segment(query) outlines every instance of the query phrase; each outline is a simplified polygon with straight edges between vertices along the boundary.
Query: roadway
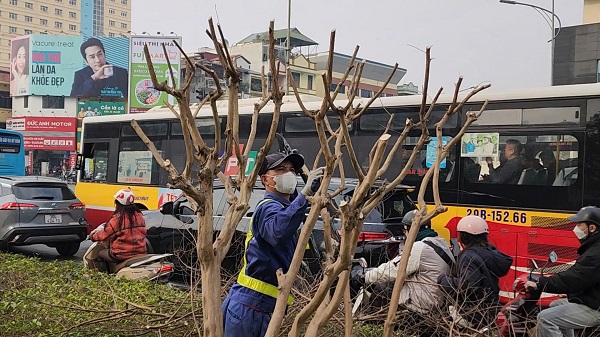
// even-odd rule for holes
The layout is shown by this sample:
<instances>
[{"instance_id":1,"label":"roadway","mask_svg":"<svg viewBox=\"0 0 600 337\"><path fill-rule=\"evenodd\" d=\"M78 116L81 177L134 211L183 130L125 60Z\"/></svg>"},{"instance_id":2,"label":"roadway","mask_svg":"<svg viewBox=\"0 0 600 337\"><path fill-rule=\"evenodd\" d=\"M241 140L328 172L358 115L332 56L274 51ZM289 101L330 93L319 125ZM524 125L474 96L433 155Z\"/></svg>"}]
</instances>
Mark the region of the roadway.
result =
<instances>
[{"instance_id":1,"label":"roadway","mask_svg":"<svg viewBox=\"0 0 600 337\"><path fill-rule=\"evenodd\" d=\"M24 256L40 258L43 261L65 260L82 261L84 253L88 249L92 241L86 240L81 243L80 249L75 256L71 257L66 257L60 256L57 252L55 248L52 248L45 245L35 245L16 247L10 247L9 252L20 254Z\"/></svg>"}]
</instances>

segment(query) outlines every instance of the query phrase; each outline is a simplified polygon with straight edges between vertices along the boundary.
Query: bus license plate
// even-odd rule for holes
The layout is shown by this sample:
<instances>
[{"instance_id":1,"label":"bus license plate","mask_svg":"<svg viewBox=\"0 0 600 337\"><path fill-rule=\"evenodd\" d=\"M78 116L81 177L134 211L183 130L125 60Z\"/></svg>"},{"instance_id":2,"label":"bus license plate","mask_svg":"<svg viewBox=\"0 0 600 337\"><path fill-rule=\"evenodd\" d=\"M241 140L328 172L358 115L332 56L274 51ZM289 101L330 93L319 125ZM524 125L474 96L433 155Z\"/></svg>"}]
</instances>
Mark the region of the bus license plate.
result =
<instances>
[{"instance_id":1,"label":"bus license plate","mask_svg":"<svg viewBox=\"0 0 600 337\"><path fill-rule=\"evenodd\" d=\"M45 215L45 223L48 224L58 224L62 223L62 216L59 214L54 214L50 215Z\"/></svg>"}]
</instances>

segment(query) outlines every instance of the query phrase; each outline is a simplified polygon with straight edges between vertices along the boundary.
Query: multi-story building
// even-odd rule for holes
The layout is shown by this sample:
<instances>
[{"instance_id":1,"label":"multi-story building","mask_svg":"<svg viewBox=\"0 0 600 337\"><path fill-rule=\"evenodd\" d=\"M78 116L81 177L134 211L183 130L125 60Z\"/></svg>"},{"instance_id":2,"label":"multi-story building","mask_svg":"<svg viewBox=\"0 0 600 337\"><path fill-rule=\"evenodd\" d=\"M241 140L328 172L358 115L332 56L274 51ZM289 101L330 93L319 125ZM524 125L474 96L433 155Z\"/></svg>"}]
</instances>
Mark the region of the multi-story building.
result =
<instances>
[{"instance_id":1,"label":"multi-story building","mask_svg":"<svg viewBox=\"0 0 600 337\"><path fill-rule=\"evenodd\" d=\"M15 37L23 35L36 34L114 36L129 35L131 30L131 0L5 0L0 2L0 66L9 67L10 40Z\"/></svg>"},{"instance_id":2,"label":"multi-story building","mask_svg":"<svg viewBox=\"0 0 600 337\"><path fill-rule=\"evenodd\" d=\"M552 85L562 85L600 82L600 0L584 0L583 24L569 27L562 27L558 32L555 43Z\"/></svg>"},{"instance_id":3,"label":"multi-story building","mask_svg":"<svg viewBox=\"0 0 600 337\"><path fill-rule=\"evenodd\" d=\"M290 47L289 64L292 77L299 93L324 97L326 90L320 75L326 68L328 52L310 54L310 48L316 46L317 42L304 35L297 28L291 28L290 33ZM249 92L251 96L260 96L261 84L260 72L263 66L269 77L273 76L268 70L268 32L253 33L230 48L233 54L242 54L250 63L251 68ZM386 80L393 67L385 64L365 59L365 65L357 95L361 97L371 97ZM287 28L274 31L276 65L279 69L278 78L280 85L284 87L288 84L288 93L292 94L291 81L287 79L286 66L288 56L286 52L287 44ZM332 88L334 88L343 76L350 59L349 55L334 53ZM383 96L397 96L397 84L406 73L406 69L398 68L395 74L383 92ZM342 86L340 94L344 97L349 81ZM303 54L302 48L308 49ZM358 63L363 59L357 59Z\"/></svg>"},{"instance_id":4,"label":"multi-story building","mask_svg":"<svg viewBox=\"0 0 600 337\"><path fill-rule=\"evenodd\" d=\"M378 91L385 82L393 69L393 66L369 60L364 60L365 63L359 85L356 89L356 97L370 98ZM333 91L341 81L350 60L352 56L334 52L332 69L333 73L329 91ZM398 96L397 87L399 81L403 78L407 71L406 69L398 67L396 71L387 85L382 92L381 96ZM316 63L316 67L321 73L327 69L328 52L322 52L310 56L310 60ZM317 96L324 97L325 91L322 79L319 75L317 78L317 87L316 85ZM347 91L350 84L351 76L349 76L340 88L340 95L347 95ZM362 62L364 59L356 58L356 62Z\"/></svg>"}]
</instances>

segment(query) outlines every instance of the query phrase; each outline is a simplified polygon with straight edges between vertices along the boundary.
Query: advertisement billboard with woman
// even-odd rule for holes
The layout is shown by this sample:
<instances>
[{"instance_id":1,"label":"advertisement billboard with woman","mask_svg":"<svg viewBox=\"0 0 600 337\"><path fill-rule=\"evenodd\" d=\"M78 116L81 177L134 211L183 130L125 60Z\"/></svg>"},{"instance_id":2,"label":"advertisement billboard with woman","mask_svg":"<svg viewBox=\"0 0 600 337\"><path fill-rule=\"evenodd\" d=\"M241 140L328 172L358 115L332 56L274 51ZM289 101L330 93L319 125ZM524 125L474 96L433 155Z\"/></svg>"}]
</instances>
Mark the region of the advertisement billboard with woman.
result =
<instances>
[{"instance_id":1,"label":"advertisement billboard with woman","mask_svg":"<svg viewBox=\"0 0 600 337\"><path fill-rule=\"evenodd\" d=\"M26 36L11 40L10 69L10 92L11 96L28 95L29 93L29 55L30 57L29 48L30 41L29 36Z\"/></svg>"}]
</instances>

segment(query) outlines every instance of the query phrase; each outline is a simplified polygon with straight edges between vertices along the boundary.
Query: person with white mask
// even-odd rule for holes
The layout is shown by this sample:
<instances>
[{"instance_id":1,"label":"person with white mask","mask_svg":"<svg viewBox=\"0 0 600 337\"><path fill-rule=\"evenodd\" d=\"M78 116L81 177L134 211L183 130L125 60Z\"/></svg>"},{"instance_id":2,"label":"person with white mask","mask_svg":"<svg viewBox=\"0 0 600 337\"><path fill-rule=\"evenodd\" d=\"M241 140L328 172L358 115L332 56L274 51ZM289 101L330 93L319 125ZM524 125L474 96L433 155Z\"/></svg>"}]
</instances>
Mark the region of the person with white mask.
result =
<instances>
[{"instance_id":1,"label":"person with white mask","mask_svg":"<svg viewBox=\"0 0 600 337\"><path fill-rule=\"evenodd\" d=\"M537 317L538 322L537 326L539 337L571 337L575 336L575 330L600 325L600 238L598 234L600 223L600 209L593 206L585 206L577 214L567 219L575 223L574 233L581 243L578 252L579 256L574 265L567 270L548 277L541 276L537 282L529 281L525 283L526 288L540 289L545 292L559 294L567 294L567 298L563 298L553 301L548 309L542 310Z\"/></svg>"},{"instance_id":2,"label":"person with white mask","mask_svg":"<svg viewBox=\"0 0 600 337\"><path fill-rule=\"evenodd\" d=\"M222 306L224 321L224 337L240 336L261 337L265 335L276 301L278 285L276 271L281 268L286 274L291 263L297 243L297 231L303 221L309 203L306 198L313 195L319 188L325 168L319 168L310 172L305 185L299 195L296 190L297 176L304 165L304 158L298 153L288 154L277 152L266 156L258 174L266 190L264 198L256 207L253 213L245 243L245 252L243 258L243 265L236 282L231 288ZM289 306L292 300L291 296L288 301Z\"/></svg>"}]
</instances>

